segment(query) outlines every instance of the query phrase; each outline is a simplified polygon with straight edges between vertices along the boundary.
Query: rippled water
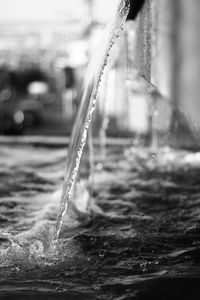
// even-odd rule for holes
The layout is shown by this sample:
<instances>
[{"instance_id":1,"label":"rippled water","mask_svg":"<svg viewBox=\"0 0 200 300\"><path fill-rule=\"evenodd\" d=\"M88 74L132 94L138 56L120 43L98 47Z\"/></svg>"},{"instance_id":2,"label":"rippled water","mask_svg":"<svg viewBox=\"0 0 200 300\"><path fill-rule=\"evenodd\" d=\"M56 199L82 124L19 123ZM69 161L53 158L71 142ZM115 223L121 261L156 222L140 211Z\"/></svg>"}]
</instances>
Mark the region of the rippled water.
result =
<instances>
[{"instance_id":1,"label":"rippled water","mask_svg":"<svg viewBox=\"0 0 200 300\"><path fill-rule=\"evenodd\" d=\"M97 164L96 168L93 200L88 200L87 191L83 188L81 194L82 205L77 199L76 207L71 207L70 215L66 218L60 235L57 252L54 257L48 257L48 251L59 205L60 193L66 154L66 149L24 146L0 146L0 219L1 223L0 240L0 299L61 299L119 299L199 299L200 281L200 153L196 153L165 149L156 154L147 149L141 148L125 149L117 146L108 149L108 155L103 167Z\"/></svg>"}]
</instances>

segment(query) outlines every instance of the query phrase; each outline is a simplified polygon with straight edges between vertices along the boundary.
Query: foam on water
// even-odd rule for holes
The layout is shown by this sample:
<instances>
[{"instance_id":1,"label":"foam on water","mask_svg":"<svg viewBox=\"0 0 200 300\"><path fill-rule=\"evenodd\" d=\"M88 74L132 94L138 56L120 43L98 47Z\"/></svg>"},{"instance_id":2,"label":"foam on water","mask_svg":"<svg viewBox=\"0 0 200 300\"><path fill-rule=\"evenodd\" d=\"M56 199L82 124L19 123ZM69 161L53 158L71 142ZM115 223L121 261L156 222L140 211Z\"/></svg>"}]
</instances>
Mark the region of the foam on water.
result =
<instances>
[{"instance_id":1,"label":"foam on water","mask_svg":"<svg viewBox=\"0 0 200 300\"><path fill-rule=\"evenodd\" d=\"M0 239L0 298L5 299L22 299L39 297L68 299L138 299L136 293L152 292L149 284L153 284L153 291L160 296L149 299L164 299L162 291L170 290L172 285L179 281L181 286L180 295L184 295L182 288L190 291L190 299L199 299L192 296L199 286L199 247L200 243L199 226L199 176L200 172L199 153L195 153L167 148L161 149L153 159L151 149L139 148L130 148L123 152L123 146L120 150L115 146L107 149L107 154L102 170L95 170L94 179L94 195L96 204L105 212L101 215L88 213L87 201L88 195L84 186L80 187L81 198L76 199L76 208L71 207L74 203L70 203L64 219L57 249L53 257L49 258L48 254L61 194L60 185L65 159L65 149L60 150L51 148L15 147L0 149L0 190L1 194L0 207L1 228ZM15 152L19 158L17 163L14 158ZM47 156L53 158L46 163ZM166 299L174 299L172 295ZM9 170L5 167L9 164Z\"/></svg>"},{"instance_id":2,"label":"foam on water","mask_svg":"<svg viewBox=\"0 0 200 300\"><path fill-rule=\"evenodd\" d=\"M16 263L34 264L51 254L51 247L55 248L62 224L65 222L67 228L73 228L80 224L86 216L93 212L100 213L101 211L91 200L85 187L80 183L77 190L76 196L70 205L69 202L72 192L84 146L87 138L87 133L95 106L96 98L103 73L111 49L126 19L129 8L129 1L125 0L120 0L117 6L113 16L104 32L103 39L97 49L96 54L89 65L85 79L80 107L72 134L71 142L69 147L66 166L66 172L62 192L58 183L63 175L63 171L56 166L56 162L58 163L63 157L63 151L57 152L57 158L51 156L51 152L41 149L39 157L36 152L29 155L28 156L26 150L15 148L15 154L13 160L10 154L14 152L7 147L0 149L5 160L1 164L1 170L6 176L8 186L2 186L2 191L5 189L7 200L4 197L3 202L8 201L9 205L14 205L18 208L14 212L15 218L14 220L6 212L1 215L2 220L4 220L6 225L6 230L2 229L0 233L0 239L1 264L5 266ZM19 181L19 186L12 180L10 180L10 175L16 175ZM59 207L59 198L61 198L60 211L56 222L57 211ZM9 195L13 196L13 204L10 201ZM48 176L45 171L46 167L48 170ZM30 202L26 199L31 196ZM23 170L19 167L23 164ZM41 183L38 188L38 180ZM68 209L68 215L64 216ZM52 160L52 165L48 163ZM45 184L49 181L49 185Z\"/></svg>"},{"instance_id":3,"label":"foam on water","mask_svg":"<svg viewBox=\"0 0 200 300\"><path fill-rule=\"evenodd\" d=\"M41 258L46 258L52 241L54 226L56 220L61 194L60 182L63 175L64 160L65 156L65 150L58 150L55 152L47 149L41 148L37 151L30 147L11 147L1 146L0 155L1 155L0 166L1 166L0 175L2 178L0 185L1 194L0 205L0 218L1 222L0 239L0 267L12 265L13 263L38 264ZM86 214L87 192L82 190L82 196L85 192L85 197L82 198L82 205L76 201L71 206L68 217L65 218L65 222L70 229L80 224L79 218L82 214Z\"/></svg>"}]
</instances>

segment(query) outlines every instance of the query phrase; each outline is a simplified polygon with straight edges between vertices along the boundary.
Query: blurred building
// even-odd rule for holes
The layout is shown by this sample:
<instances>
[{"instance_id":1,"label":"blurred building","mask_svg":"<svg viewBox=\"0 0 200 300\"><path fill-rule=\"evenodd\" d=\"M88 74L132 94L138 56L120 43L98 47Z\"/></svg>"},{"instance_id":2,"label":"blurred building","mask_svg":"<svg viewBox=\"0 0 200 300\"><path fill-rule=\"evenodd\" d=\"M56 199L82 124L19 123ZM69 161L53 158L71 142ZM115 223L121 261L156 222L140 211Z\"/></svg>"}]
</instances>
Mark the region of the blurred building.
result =
<instances>
[{"instance_id":1,"label":"blurred building","mask_svg":"<svg viewBox=\"0 0 200 300\"><path fill-rule=\"evenodd\" d=\"M131 0L131 11L124 32L120 41L119 49L115 64L110 65L110 69L107 73L108 79L106 84L108 96L106 101L111 104L108 110L111 119L115 118L116 128L116 132L120 128L131 136L146 136L154 143L169 143L171 142L189 147L192 145L199 145L200 129L200 103L199 99L200 91L200 86L199 82L200 74L200 39L199 35L200 23L200 5L198 1L148 0L143 1ZM113 90L110 86L114 86Z\"/></svg>"},{"instance_id":2,"label":"blurred building","mask_svg":"<svg viewBox=\"0 0 200 300\"><path fill-rule=\"evenodd\" d=\"M85 68L92 54L93 43L97 36L98 28L101 30L109 19L109 14L112 9L113 0L107 4L106 1L99 1L77 0L74 2L47 0L40 1L10 0L6 1L0 0L0 63L1 75L6 73L7 77L0 79L4 84L1 88L2 95L9 85L10 92L9 107L2 97L0 101L1 117L1 133L4 133L5 123L11 121L6 118L18 111L24 114L24 118L28 116L27 124L36 123L31 121L36 114L40 115L40 127L31 126L25 131L29 134L37 133L52 134L70 134L75 112L77 108L77 95L82 84ZM37 87L32 94L29 84L33 84L36 82L38 86L45 83L49 86L43 96L39 91ZM32 75L38 73L43 74L45 79ZM26 111L23 110L26 105Z\"/></svg>"},{"instance_id":3,"label":"blurred building","mask_svg":"<svg viewBox=\"0 0 200 300\"><path fill-rule=\"evenodd\" d=\"M131 8L128 20L121 36L112 52L101 86L96 116L96 127L102 126L102 120L107 118L107 131L109 135L120 136L141 137L150 141L154 138L165 141L165 137L171 135L187 140L194 138L198 140L200 135L199 118L200 113L199 90L200 56L199 20L200 6L198 1L148 0L130 0ZM33 123L33 114L40 112L40 127L33 126L26 131L27 134L70 134L76 112L78 107L79 95L88 62L95 52L97 42L111 16L118 0L79 0L71 1L61 0L57 1L53 0L32 1L22 0L0 0L0 66L1 72L0 81L0 120L5 120L6 113L14 115L28 117L28 124ZM6 103L14 103L14 110L6 108ZM15 119L22 121L23 117Z\"/></svg>"},{"instance_id":4,"label":"blurred building","mask_svg":"<svg viewBox=\"0 0 200 300\"><path fill-rule=\"evenodd\" d=\"M200 2L194 0L190 1L156 0L145 0L142 10L136 21L136 49L134 59L138 73L144 80L147 92L150 97L154 107L156 114L152 115L153 128L157 131L171 133L177 141L182 137L182 143L186 144L194 138L199 144L200 130L200 103L199 99L200 91L199 79L200 75L200 38L199 34L200 24Z\"/></svg>"}]
</instances>

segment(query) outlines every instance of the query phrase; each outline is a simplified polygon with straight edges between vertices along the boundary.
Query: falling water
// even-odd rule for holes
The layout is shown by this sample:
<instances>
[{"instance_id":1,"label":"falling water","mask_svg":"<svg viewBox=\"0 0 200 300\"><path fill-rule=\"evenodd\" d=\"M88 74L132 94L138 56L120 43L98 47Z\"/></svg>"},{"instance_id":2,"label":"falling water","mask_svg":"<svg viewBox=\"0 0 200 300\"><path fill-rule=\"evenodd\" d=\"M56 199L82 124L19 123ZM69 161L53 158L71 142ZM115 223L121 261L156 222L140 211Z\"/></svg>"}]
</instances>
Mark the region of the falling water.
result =
<instances>
[{"instance_id":1,"label":"falling water","mask_svg":"<svg viewBox=\"0 0 200 300\"><path fill-rule=\"evenodd\" d=\"M69 201L70 201L74 184L77 174L84 146L86 142L89 127L95 107L97 94L102 77L104 69L107 64L108 57L111 49L115 42L115 41L123 27L129 11L129 0L120 0L117 7L114 17L112 18L104 32L103 39L97 52L93 58L88 68L84 85L84 90L76 120L73 130L66 163L66 173L64 179L60 210L55 227L53 242L53 249L55 249L60 231L63 223L63 218L67 211Z\"/></svg>"},{"instance_id":2,"label":"falling water","mask_svg":"<svg viewBox=\"0 0 200 300\"><path fill-rule=\"evenodd\" d=\"M18 138L23 144L11 145L0 145L0 219L1 223L0 238L0 299L80 299L84 300L107 299L182 299L199 300L200 270L199 258L200 248L200 199L199 194L200 152L195 152L163 148L157 153L152 155L152 150L144 147L128 147L123 144L119 147L112 141L112 145L108 148L101 172L94 172L94 187L95 203L105 212L100 215L96 214L83 220L76 215L70 223L68 218L63 224L63 230L60 236L58 250L50 259L46 255L51 247L53 232L57 216L55 212L59 205L58 191L65 164L66 150L54 139L50 144L47 138L35 147L35 140L31 138L33 145L30 145L30 137ZM109 49L109 37L114 36L115 30L123 24L123 20L119 17L114 18L107 34L106 42L89 70L81 108L79 112L79 121L75 126L69 152L67 172L63 192L63 204L56 230L61 228L64 211L67 211L66 217L70 217L70 205L66 208L71 196L65 192L73 191L73 186L87 133L87 129L90 121L96 94L101 76L98 66L106 65L105 51ZM155 117L152 129L157 130ZM59 230L54 237L58 238Z\"/></svg>"}]
</instances>

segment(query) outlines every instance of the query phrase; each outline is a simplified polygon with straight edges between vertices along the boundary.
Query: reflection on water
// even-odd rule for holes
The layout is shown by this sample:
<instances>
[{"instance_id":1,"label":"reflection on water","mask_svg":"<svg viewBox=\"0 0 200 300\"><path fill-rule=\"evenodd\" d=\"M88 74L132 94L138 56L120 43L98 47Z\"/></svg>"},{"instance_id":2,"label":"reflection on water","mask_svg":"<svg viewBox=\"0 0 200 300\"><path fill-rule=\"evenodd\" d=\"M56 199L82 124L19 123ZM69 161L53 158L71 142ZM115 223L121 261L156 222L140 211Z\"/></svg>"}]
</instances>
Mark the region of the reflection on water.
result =
<instances>
[{"instance_id":1,"label":"reflection on water","mask_svg":"<svg viewBox=\"0 0 200 300\"><path fill-rule=\"evenodd\" d=\"M200 230L199 223L200 217L199 194L200 154L196 153L166 149L154 154L150 150L135 148L123 151L122 147L113 147L108 150L107 158L101 171L96 170L92 207L87 211L72 206L69 216L65 220L59 239L59 246L54 257L49 260L48 253L60 198L60 186L62 179L66 153L64 149L24 146L16 146L12 147L2 146L0 150L0 218L1 222L0 243L0 295L2 299L36 299L84 299L197 299L200 281ZM103 212L97 210L95 205L99 206Z\"/></svg>"}]
</instances>

